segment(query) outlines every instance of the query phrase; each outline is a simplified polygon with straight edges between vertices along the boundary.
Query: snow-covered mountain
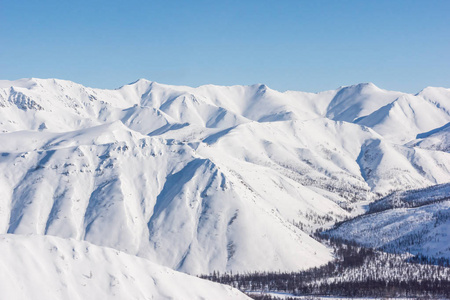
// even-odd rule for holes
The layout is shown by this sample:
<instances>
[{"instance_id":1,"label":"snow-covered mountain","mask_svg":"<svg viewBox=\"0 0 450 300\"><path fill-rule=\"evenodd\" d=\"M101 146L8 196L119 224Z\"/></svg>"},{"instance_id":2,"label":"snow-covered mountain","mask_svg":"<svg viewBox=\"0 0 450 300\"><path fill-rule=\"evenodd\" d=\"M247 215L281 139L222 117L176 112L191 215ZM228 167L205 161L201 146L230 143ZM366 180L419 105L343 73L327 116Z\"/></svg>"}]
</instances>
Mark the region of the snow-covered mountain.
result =
<instances>
[{"instance_id":1,"label":"snow-covered mountain","mask_svg":"<svg viewBox=\"0 0 450 300\"><path fill-rule=\"evenodd\" d=\"M428 88L416 95L381 90L372 84L362 84L316 94L290 91L281 93L263 85L225 87L209 85L196 88L164 85L142 79L113 91L88 88L72 82L53 79L25 79L16 81L0 81L0 233L44 234L89 241L97 245L111 247L189 273L209 273L213 271L298 270L327 263L333 257L331 250L308 235L317 228L326 227L361 210L364 204L391 192L450 182L450 154L440 148L418 145L423 133L441 127L450 122L445 89Z\"/></svg>"},{"instance_id":2,"label":"snow-covered mountain","mask_svg":"<svg viewBox=\"0 0 450 300\"><path fill-rule=\"evenodd\" d=\"M2 203L2 232L23 234L30 233L56 235L67 238L84 239L96 244L115 248L133 254L143 256L177 269L193 273L199 273L231 268L241 270L256 268L264 269L279 268L305 268L331 259L330 251L293 225L276 210L276 206L260 196L245 183L238 173L216 164L213 160L198 155L194 149L182 143L145 136L127 129L121 122L63 134L51 134L40 132L27 132L9 133L8 141L20 146L22 140L41 141L37 151L2 152L2 178L4 197ZM330 208L341 212L341 207L330 201L321 205L307 198L296 204L298 208L320 206L325 215Z\"/></svg>"},{"instance_id":3,"label":"snow-covered mountain","mask_svg":"<svg viewBox=\"0 0 450 300\"><path fill-rule=\"evenodd\" d=\"M0 253L2 270L0 274L0 294L2 299L151 299L250 299L236 289L177 272L144 259L126 254L113 249L96 246L86 242L45 236L0 235Z\"/></svg>"},{"instance_id":4,"label":"snow-covered mountain","mask_svg":"<svg viewBox=\"0 0 450 300\"><path fill-rule=\"evenodd\" d=\"M431 130L446 124L450 115L448 111L442 107L431 102L425 101L421 97L409 95L404 95L360 120L356 123L370 127L388 139L397 143L407 142L414 138L419 133Z\"/></svg>"}]
</instances>

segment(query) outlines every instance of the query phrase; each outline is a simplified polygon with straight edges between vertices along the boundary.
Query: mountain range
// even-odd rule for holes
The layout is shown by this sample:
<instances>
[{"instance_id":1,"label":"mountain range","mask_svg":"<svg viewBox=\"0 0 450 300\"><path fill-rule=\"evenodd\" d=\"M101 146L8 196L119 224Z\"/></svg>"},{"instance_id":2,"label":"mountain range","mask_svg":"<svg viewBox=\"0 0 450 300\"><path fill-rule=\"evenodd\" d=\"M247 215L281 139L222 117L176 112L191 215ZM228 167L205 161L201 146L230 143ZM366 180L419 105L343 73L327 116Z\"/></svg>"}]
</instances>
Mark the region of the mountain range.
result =
<instances>
[{"instance_id":1,"label":"mountain range","mask_svg":"<svg viewBox=\"0 0 450 300\"><path fill-rule=\"evenodd\" d=\"M56 236L77 244L87 242L100 247L108 247L188 274L207 274L216 271L296 271L325 264L333 259L333 250L310 235L317 230L331 228L334 224L368 211L372 202L396 192L424 188L450 182L450 89L429 87L414 95L380 89L370 82L318 93L290 91L279 92L260 84L248 86L201 86L196 88L161 84L142 79L114 90L93 89L66 80L34 78L0 82L0 234ZM339 226L337 235L345 236L362 225L355 222L354 228ZM369 245L384 246L382 242L367 242L355 236L359 240ZM383 210L382 220L392 220L387 210ZM445 209L441 201L434 210ZM49 243L50 238L35 243ZM369 230L363 236L374 233Z\"/></svg>"}]
</instances>

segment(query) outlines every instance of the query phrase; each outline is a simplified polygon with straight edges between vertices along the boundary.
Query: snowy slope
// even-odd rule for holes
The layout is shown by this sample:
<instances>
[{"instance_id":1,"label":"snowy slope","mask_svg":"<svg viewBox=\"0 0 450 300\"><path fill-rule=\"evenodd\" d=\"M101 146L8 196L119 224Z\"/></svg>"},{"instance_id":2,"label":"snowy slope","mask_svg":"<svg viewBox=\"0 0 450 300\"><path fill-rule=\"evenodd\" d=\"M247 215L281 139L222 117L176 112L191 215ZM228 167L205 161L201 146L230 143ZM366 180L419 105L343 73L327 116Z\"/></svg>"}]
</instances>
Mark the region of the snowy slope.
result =
<instances>
[{"instance_id":1,"label":"snowy slope","mask_svg":"<svg viewBox=\"0 0 450 300\"><path fill-rule=\"evenodd\" d=\"M427 87L417 94L418 96L422 97L433 104L442 109L449 114L450 114L450 103L449 99L450 95L450 89L446 88L438 87Z\"/></svg>"},{"instance_id":2,"label":"snowy slope","mask_svg":"<svg viewBox=\"0 0 450 300\"><path fill-rule=\"evenodd\" d=\"M381 90L372 84L362 84L316 94L290 91L281 93L262 85L224 87L209 85L196 88L165 85L143 79L115 90L92 89L69 81L53 79L25 79L0 83L0 233L43 234L86 240L97 245L110 247L190 273L209 273L215 270L296 270L324 264L333 258L330 250L308 235L317 228L326 227L361 210L363 204L391 192L450 182L450 154L433 147L421 146L416 139L434 138L434 143L439 144L440 135L424 138L420 134L447 124L450 118L445 109L445 92L436 96L412 95Z\"/></svg>"},{"instance_id":3,"label":"snowy slope","mask_svg":"<svg viewBox=\"0 0 450 300\"><path fill-rule=\"evenodd\" d=\"M441 127L432 130L428 132L422 133L417 135L415 140L411 141L407 145L411 147L419 147L424 149L441 151L449 153L450 151L450 122L445 125Z\"/></svg>"},{"instance_id":4,"label":"snowy slope","mask_svg":"<svg viewBox=\"0 0 450 300\"><path fill-rule=\"evenodd\" d=\"M5 299L181 299L250 299L236 289L177 272L150 262L144 259L128 255L113 249L99 247L83 241L70 240L53 237L9 235L0 235L0 262L2 270L0 274L0 298Z\"/></svg>"},{"instance_id":5,"label":"snowy slope","mask_svg":"<svg viewBox=\"0 0 450 300\"><path fill-rule=\"evenodd\" d=\"M432 257L443 257L450 258L450 252L448 232L450 231L450 184L444 184L424 189L394 193L371 204L368 214L340 224L337 228L327 233L348 240L353 240L366 246L380 248L392 252L408 252L414 254L420 254Z\"/></svg>"},{"instance_id":6,"label":"snowy slope","mask_svg":"<svg viewBox=\"0 0 450 300\"><path fill-rule=\"evenodd\" d=\"M52 134L40 132L26 132L8 133L4 146L12 152L3 152L1 157L2 201L0 209L1 232L47 234L69 238L84 239L98 245L111 247L147 258L173 268L191 273L208 273L214 270L255 270L300 269L324 263L333 258L328 249L291 224L291 220L283 217L274 203L267 203L254 191L250 190L233 171L224 170L208 158L198 156L193 149L185 144L159 138L150 138L129 130L120 122L73 132ZM30 145L32 151L24 151L23 139L37 142ZM330 207L336 210L343 210L328 200Z\"/></svg>"},{"instance_id":7,"label":"snowy slope","mask_svg":"<svg viewBox=\"0 0 450 300\"><path fill-rule=\"evenodd\" d=\"M359 124L370 127L383 136L391 141L398 143L405 143L415 138L416 135L422 132L425 132L444 125L448 122L450 116L443 108L420 97L409 95L405 95L382 107L376 111L357 122Z\"/></svg>"},{"instance_id":8,"label":"snowy slope","mask_svg":"<svg viewBox=\"0 0 450 300\"><path fill-rule=\"evenodd\" d=\"M326 116L331 119L341 121L353 122L366 116L369 115L381 107L390 103L405 93L382 90L371 83L365 83L356 85L340 88L329 104L327 108Z\"/></svg>"},{"instance_id":9,"label":"snowy slope","mask_svg":"<svg viewBox=\"0 0 450 300\"><path fill-rule=\"evenodd\" d=\"M186 141L192 143L198 153L231 168L240 173L250 170L256 165L266 167L280 175L288 177L320 194L332 192L334 201L344 207L348 207L349 203L373 198L377 195L385 195L395 190L429 186L433 184L448 182L450 179L448 171L450 167L448 154L435 151L428 151L390 143L375 132L365 127L345 122L337 122L324 118L317 118L312 120L302 121L284 121L265 123L252 122L240 125L217 132L198 131L194 128L186 127L180 130L165 132L161 137ZM236 166L239 162L244 166ZM267 181L264 186L271 185ZM251 175L249 180L256 177Z\"/></svg>"},{"instance_id":10,"label":"snowy slope","mask_svg":"<svg viewBox=\"0 0 450 300\"><path fill-rule=\"evenodd\" d=\"M336 121L356 122L373 128L380 134L393 139L396 143L400 140L407 142L412 132L420 133L445 125L450 119L448 103L449 95L448 89L428 88L415 95L383 90L370 83L350 86L316 94L290 91L283 93L275 91L264 85L240 86L221 86L207 85L196 88L165 85L143 79L115 90L103 90L84 87L69 81L54 79L39 79L34 78L14 81L0 81L0 97L1 117L0 128L3 132L17 130L46 128L55 131L85 128L96 124L115 121L119 119L124 123L134 123L131 128L145 134L167 124L194 124L208 128L226 128L251 121L266 122L293 120L307 120L319 117L326 117ZM404 127L395 127L396 136L386 129L399 125ZM400 129L410 129L404 133ZM143 121L146 114L150 116Z\"/></svg>"}]
</instances>

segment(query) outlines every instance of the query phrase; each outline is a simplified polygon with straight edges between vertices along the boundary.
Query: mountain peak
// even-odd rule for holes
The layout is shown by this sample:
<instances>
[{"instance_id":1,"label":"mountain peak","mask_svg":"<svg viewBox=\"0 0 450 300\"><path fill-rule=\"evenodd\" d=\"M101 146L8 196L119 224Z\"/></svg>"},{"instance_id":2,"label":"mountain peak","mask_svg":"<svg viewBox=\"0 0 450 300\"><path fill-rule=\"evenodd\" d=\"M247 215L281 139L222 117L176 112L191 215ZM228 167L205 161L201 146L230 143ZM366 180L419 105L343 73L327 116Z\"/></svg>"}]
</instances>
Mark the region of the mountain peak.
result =
<instances>
[{"instance_id":1,"label":"mountain peak","mask_svg":"<svg viewBox=\"0 0 450 300\"><path fill-rule=\"evenodd\" d=\"M450 181L448 153L423 151L404 145L404 140L448 123L450 116L438 110L437 105L447 104L450 96L440 95L442 101L434 105L420 97L377 89L373 83L363 83L325 94L279 93L262 84L247 85L190 87L159 84L145 79L140 79L117 90L90 89L68 81L53 79L26 79L5 84L14 88L0 89L0 169L0 187L8 204L0 207L6 213L0 214L0 232L48 234L85 240L148 258L170 267L194 274L229 271L297 270L327 263L332 257L330 250L308 235L318 229L350 215L348 211L380 193ZM30 89L20 89L20 85L38 84ZM423 148L438 145L430 140Z\"/></svg>"},{"instance_id":2,"label":"mountain peak","mask_svg":"<svg viewBox=\"0 0 450 300\"><path fill-rule=\"evenodd\" d=\"M353 85L346 86L342 86L337 89L338 91L345 90L352 90L361 92L367 90L377 90L381 89L379 88L374 84L372 82L369 82L365 83L361 83Z\"/></svg>"},{"instance_id":3,"label":"mountain peak","mask_svg":"<svg viewBox=\"0 0 450 300\"><path fill-rule=\"evenodd\" d=\"M139 78L141 79L138 79L126 85L144 84L150 84L153 82L144 78Z\"/></svg>"}]
</instances>

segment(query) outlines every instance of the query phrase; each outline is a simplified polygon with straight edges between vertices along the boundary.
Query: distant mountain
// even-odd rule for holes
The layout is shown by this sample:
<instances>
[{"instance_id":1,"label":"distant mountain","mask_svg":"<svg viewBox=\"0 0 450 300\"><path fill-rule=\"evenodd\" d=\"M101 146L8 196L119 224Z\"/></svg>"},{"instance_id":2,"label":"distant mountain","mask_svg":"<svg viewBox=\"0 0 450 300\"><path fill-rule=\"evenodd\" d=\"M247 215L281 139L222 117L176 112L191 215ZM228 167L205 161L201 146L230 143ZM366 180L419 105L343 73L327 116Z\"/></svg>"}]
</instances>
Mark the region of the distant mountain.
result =
<instances>
[{"instance_id":1,"label":"distant mountain","mask_svg":"<svg viewBox=\"0 0 450 300\"><path fill-rule=\"evenodd\" d=\"M199 274L215 271L297 270L324 264L333 259L332 250L309 236L318 228L329 228L336 222L362 212L367 204L394 191L420 188L450 182L450 154L436 146L446 138L438 134L450 120L445 99L445 89L428 88L416 95L381 90L372 84L362 84L316 94L291 91L281 93L262 85L224 87L209 85L196 88L165 85L143 79L115 90L92 89L69 81L54 79L25 79L0 83L0 233L43 234L88 241L96 245L111 247L188 273ZM424 138L423 132L437 132Z\"/></svg>"},{"instance_id":2,"label":"distant mountain","mask_svg":"<svg viewBox=\"0 0 450 300\"><path fill-rule=\"evenodd\" d=\"M40 236L0 235L0 255L2 259L2 272L0 272L0 298L5 299L142 299L250 299L236 289L177 272L150 262L144 259L128 255L113 249L99 247L83 241L70 240L47 236Z\"/></svg>"},{"instance_id":3,"label":"distant mountain","mask_svg":"<svg viewBox=\"0 0 450 300\"><path fill-rule=\"evenodd\" d=\"M450 117L450 107L447 103L450 96L450 89L434 88L428 87L416 95L383 90L370 83L350 86L316 94L290 91L280 93L264 85L240 86L221 86L207 85L196 88L165 85L143 79L115 90L104 90L89 88L66 80L33 78L14 81L0 80L0 105L3 117L0 126L3 132L19 130L37 130L45 124L46 129L56 131L74 130L88 127L92 125L119 120L130 125L132 129L147 135L153 128L157 129L168 123L193 124L208 128L227 128L252 121L265 122L296 120L307 120L324 117L337 121L360 123L372 127L382 127L401 118L408 118L423 132L445 125ZM134 119L148 114L152 115L144 122ZM421 120L431 114L436 117L427 121ZM398 134L403 139L407 139L408 133ZM398 127L394 132L401 132ZM377 132L383 135L388 132Z\"/></svg>"},{"instance_id":4,"label":"distant mountain","mask_svg":"<svg viewBox=\"0 0 450 300\"><path fill-rule=\"evenodd\" d=\"M337 121L356 122L376 111L380 108L391 103L404 94L405 93L382 90L371 83L363 83L365 84L360 84L341 88L337 90L334 96L328 105L327 110L326 117Z\"/></svg>"},{"instance_id":5,"label":"distant mountain","mask_svg":"<svg viewBox=\"0 0 450 300\"><path fill-rule=\"evenodd\" d=\"M450 116L446 110L435 104L424 100L420 97L409 95L399 97L399 98L360 120L356 123L370 127L380 134L391 141L399 143L407 142L415 138L417 134L437 128L447 123Z\"/></svg>"},{"instance_id":6,"label":"distant mountain","mask_svg":"<svg viewBox=\"0 0 450 300\"><path fill-rule=\"evenodd\" d=\"M450 89L448 88L436 87L427 87L417 94L417 96L419 96L423 98L438 107L443 110L448 114L450 114L450 103L448 100L450 96Z\"/></svg>"}]
</instances>

